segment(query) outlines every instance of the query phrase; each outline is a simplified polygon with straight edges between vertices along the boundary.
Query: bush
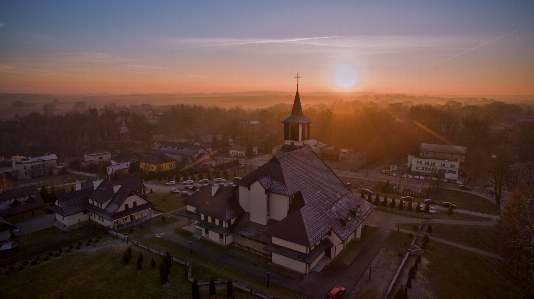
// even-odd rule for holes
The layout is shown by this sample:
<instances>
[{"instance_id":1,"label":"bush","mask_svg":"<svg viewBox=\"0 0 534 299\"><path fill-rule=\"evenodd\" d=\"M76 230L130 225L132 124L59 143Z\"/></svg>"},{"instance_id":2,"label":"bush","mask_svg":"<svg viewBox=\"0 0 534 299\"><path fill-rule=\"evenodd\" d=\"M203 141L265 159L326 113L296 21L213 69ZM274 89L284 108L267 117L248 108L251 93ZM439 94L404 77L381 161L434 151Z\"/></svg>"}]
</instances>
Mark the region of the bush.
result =
<instances>
[{"instance_id":1,"label":"bush","mask_svg":"<svg viewBox=\"0 0 534 299\"><path fill-rule=\"evenodd\" d=\"M426 249L426 242L423 241L421 245L421 249Z\"/></svg>"},{"instance_id":2,"label":"bush","mask_svg":"<svg viewBox=\"0 0 534 299\"><path fill-rule=\"evenodd\" d=\"M418 227L417 223L416 225L415 223L413 226L414 231L417 231Z\"/></svg>"},{"instance_id":3,"label":"bush","mask_svg":"<svg viewBox=\"0 0 534 299\"><path fill-rule=\"evenodd\" d=\"M72 243L69 247L69 249L73 249L74 245L73 247Z\"/></svg>"},{"instance_id":4,"label":"bush","mask_svg":"<svg viewBox=\"0 0 534 299\"><path fill-rule=\"evenodd\" d=\"M123 260L124 264L129 264L129 263L131 259L131 254L127 251L126 250L123 254Z\"/></svg>"},{"instance_id":5,"label":"bush","mask_svg":"<svg viewBox=\"0 0 534 299\"><path fill-rule=\"evenodd\" d=\"M165 196L163 196L161 200L164 201L166 201L167 197Z\"/></svg>"},{"instance_id":6,"label":"bush","mask_svg":"<svg viewBox=\"0 0 534 299\"><path fill-rule=\"evenodd\" d=\"M24 270L24 266L22 265L20 265L18 269L20 270L18 271L20 271Z\"/></svg>"},{"instance_id":7,"label":"bush","mask_svg":"<svg viewBox=\"0 0 534 299\"><path fill-rule=\"evenodd\" d=\"M408 236L410 239L414 236L413 235L412 233L409 233Z\"/></svg>"},{"instance_id":8,"label":"bush","mask_svg":"<svg viewBox=\"0 0 534 299\"><path fill-rule=\"evenodd\" d=\"M23 263L23 266L27 266L29 263L26 259Z\"/></svg>"},{"instance_id":9,"label":"bush","mask_svg":"<svg viewBox=\"0 0 534 299\"><path fill-rule=\"evenodd\" d=\"M154 268L156 265L156 263L153 257L152 258L150 263L152 268Z\"/></svg>"},{"instance_id":10,"label":"bush","mask_svg":"<svg viewBox=\"0 0 534 299\"><path fill-rule=\"evenodd\" d=\"M193 299L200 299L200 291L199 287L198 282L195 278L192 282L191 287L192 291L192 295Z\"/></svg>"},{"instance_id":11,"label":"bush","mask_svg":"<svg viewBox=\"0 0 534 299\"><path fill-rule=\"evenodd\" d=\"M395 208L396 204L395 201L395 197L393 197L392 200L389 205L391 209L392 208Z\"/></svg>"},{"instance_id":12,"label":"bush","mask_svg":"<svg viewBox=\"0 0 534 299\"><path fill-rule=\"evenodd\" d=\"M225 296L230 297L233 295L233 284L231 280L229 279L228 278L227 285L227 295Z\"/></svg>"},{"instance_id":13,"label":"bush","mask_svg":"<svg viewBox=\"0 0 534 299\"><path fill-rule=\"evenodd\" d=\"M161 218L163 223L165 220L165 216L162 216Z\"/></svg>"},{"instance_id":14,"label":"bush","mask_svg":"<svg viewBox=\"0 0 534 299\"><path fill-rule=\"evenodd\" d=\"M64 252L63 251L62 248L59 248L58 251L60 253Z\"/></svg>"},{"instance_id":15,"label":"bush","mask_svg":"<svg viewBox=\"0 0 534 299\"><path fill-rule=\"evenodd\" d=\"M416 203L416 213L420 213L421 212L420 205L418 202L414 202Z\"/></svg>"},{"instance_id":16,"label":"bush","mask_svg":"<svg viewBox=\"0 0 534 299\"><path fill-rule=\"evenodd\" d=\"M449 207L446 212L447 215L453 215L454 213L452 206L449 206Z\"/></svg>"},{"instance_id":17,"label":"bush","mask_svg":"<svg viewBox=\"0 0 534 299\"><path fill-rule=\"evenodd\" d=\"M215 296L216 294L216 289L215 284L213 279L210 279L209 288L209 296Z\"/></svg>"},{"instance_id":18,"label":"bush","mask_svg":"<svg viewBox=\"0 0 534 299\"><path fill-rule=\"evenodd\" d=\"M405 205L403 200L402 199L399 203L398 208L399 210L403 210Z\"/></svg>"},{"instance_id":19,"label":"bush","mask_svg":"<svg viewBox=\"0 0 534 299\"><path fill-rule=\"evenodd\" d=\"M10 273L11 272L7 271L4 273L4 276L8 276Z\"/></svg>"},{"instance_id":20,"label":"bush","mask_svg":"<svg viewBox=\"0 0 534 299\"><path fill-rule=\"evenodd\" d=\"M12 265L10 265L9 268L10 271L13 271L14 270L14 266Z\"/></svg>"},{"instance_id":21,"label":"bush","mask_svg":"<svg viewBox=\"0 0 534 299\"><path fill-rule=\"evenodd\" d=\"M37 261L35 260L33 261L32 261L30 265L33 266L37 265Z\"/></svg>"},{"instance_id":22,"label":"bush","mask_svg":"<svg viewBox=\"0 0 534 299\"><path fill-rule=\"evenodd\" d=\"M162 284L166 283L168 279L169 271L165 261L167 259L163 258L159 266L159 269L160 281Z\"/></svg>"},{"instance_id":23,"label":"bush","mask_svg":"<svg viewBox=\"0 0 534 299\"><path fill-rule=\"evenodd\" d=\"M426 213L430 213L429 210L429 206L430 208L429 203L426 203L424 208L424 212Z\"/></svg>"},{"instance_id":24,"label":"bush","mask_svg":"<svg viewBox=\"0 0 534 299\"><path fill-rule=\"evenodd\" d=\"M409 277L407 281L406 287L409 288L411 288L411 278Z\"/></svg>"},{"instance_id":25,"label":"bush","mask_svg":"<svg viewBox=\"0 0 534 299\"><path fill-rule=\"evenodd\" d=\"M431 224L429 224L427 228L427 233L432 233L433 229Z\"/></svg>"},{"instance_id":26,"label":"bush","mask_svg":"<svg viewBox=\"0 0 534 299\"><path fill-rule=\"evenodd\" d=\"M57 257L61 256L61 252L60 254L59 252L54 255L56 257Z\"/></svg>"},{"instance_id":27,"label":"bush","mask_svg":"<svg viewBox=\"0 0 534 299\"><path fill-rule=\"evenodd\" d=\"M46 255L43 260L46 261L50 260L49 259L48 255L47 257Z\"/></svg>"},{"instance_id":28,"label":"bush","mask_svg":"<svg viewBox=\"0 0 534 299\"><path fill-rule=\"evenodd\" d=\"M419 264L421 262L421 258L420 255L417 255L416 260L416 264Z\"/></svg>"},{"instance_id":29,"label":"bush","mask_svg":"<svg viewBox=\"0 0 534 299\"><path fill-rule=\"evenodd\" d=\"M429 237L428 233L427 235L426 233L423 237L423 241L426 243L429 243L430 242Z\"/></svg>"},{"instance_id":30,"label":"bush","mask_svg":"<svg viewBox=\"0 0 534 299\"><path fill-rule=\"evenodd\" d=\"M71 251L71 249L67 249L66 252L66 253L70 253Z\"/></svg>"},{"instance_id":31,"label":"bush","mask_svg":"<svg viewBox=\"0 0 534 299\"><path fill-rule=\"evenodd\" d=\"M143 256L141 252L140 253L138 257L136 265L137 265L137 270L141 270L142 268Z\"/></svg>"},{"instance_id":32,"label":"bush","mask_svg":"<svg viewBox=\"0 0 534 299\"><path fill-rule=\"evenodd\" d=\"M35 261L39 261L40 260L40 256L36 256Z\"/></svg>"},{"instance_id":33,"label":"bush","mask_svg":"<svg viewBox=\"0 0 534 299\"><path fill-rule=\"evenodd\" d=\"M127 251L131 256L132 252L131 248L127 248L126 252Z\"/></svg>"},{"instance_id":34,"label":"bush","mask_svg":"<svg viewBox=\"0 0 534 299\"><path fill-rule=\"evenodd\" d=\"M48 252L48 255L49 257L53 255L53 253L52 252Z\"/></svg>"},{"instance_id":35,"label":"bush","mask_svg":"<svg viewBox=\"0 0 534 299\"><path fill-rule=\"evenodd\" d=\"M82 242L80 240L78 243L78 246L81 246L82 244Z\"/></svg>"},{"instance_id":36,"label":"bush","mask_svg":"<svg viewBox=\"0 0 534 299\"><path fill-rule=\"evenodd\" d=\"M407 211L413 211L413 208L411 202L408 202L407 205Z\"/></svg>"},{"instance_id":37,"label":"bush","mask_svg":"<svg viewBox=\"0 0 534 299\"><path fill-rule=\"evenodd\" d=\"M412 279L415 277L416 272L416 268L413 266L409 269L409 273L408 277Z\"/></svg>"},{"instance_id":38,"label":"bush","mask_svg":"<svg viewBox=\"0 0 534 299\"><path fill-rule=\"evenodd\" d=\"M153 190L151 188L149 193L152 194L153 194Z\"/></svg>"},{"instance_id":39,"label":"bush","mask_svg":"<svg viewBox=\"0 0 534 299\"><path fill-rule=\"evenodd\" d=\"M76 248L77 249L79 250L81 248L79 244Z\"/></svg>"}]
</instances>

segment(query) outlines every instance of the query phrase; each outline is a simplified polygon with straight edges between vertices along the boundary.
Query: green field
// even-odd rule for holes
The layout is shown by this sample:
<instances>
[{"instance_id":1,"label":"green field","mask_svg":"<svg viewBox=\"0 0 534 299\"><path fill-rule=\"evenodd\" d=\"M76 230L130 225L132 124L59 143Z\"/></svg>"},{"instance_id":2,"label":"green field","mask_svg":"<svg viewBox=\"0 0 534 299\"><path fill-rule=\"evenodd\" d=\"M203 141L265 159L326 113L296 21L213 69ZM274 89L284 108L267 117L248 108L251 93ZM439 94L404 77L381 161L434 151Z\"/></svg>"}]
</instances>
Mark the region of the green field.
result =
<instances>
[{"instance_id":1,"label":"green field","mask_svg":"<svg viewBox=\"0 0 534 299\"><path fill-rule=\"evenodd\" d=\"M427 245L427 249L423 254L423 258L430 260L428 278L432 283L433 290L438 299L444 299L453 298L457 299L486 298L530 298L534 292L534 284L521 281L514 277L514 272L510 269L506 268L506 263L493 259L484 257L468 251L436 242L431 242Z\"/></svg>"},{"instance_id":2,"label":"green field","mask_svg":"<svg viewBox=\"0 0 534 299\"><path fill-rule=\"evenodd\" d=\"M437 198L438 198L437 204L439 205L443 202L451 202L457 205L459 209L469 210L494 215L498 215L495 205L490 201L484 197L469 193L463 192L458 190L442 189L440 188ZM429 198L436 199L436 196L434 192L431 192ZM423 189L423 192L426 192L426 189Z\"/></svg>"},{"instance_id":3,"label":"green field","mask_svg":"<svg viewBox=\"0 0 534 299\"><path fill-rule=\"evenodd\" d=\"M181 202L182 196L177 194L167 193L158 193L149 195L147 200L155 205L155 209L164 213L178 209L184 206Z\"/></svg>"},{"instance_id":4,"label":"green field","mask_svg":"<svg viewBox=\"0 0 534 299\"><path fill-rule=\"evenodd\" d=\"M439 238L444 239L471 247L493 252L497 250L493 237L493 227L483 227L447 224L432 224L433 231L431 235Z\"/></svg>"},{"instance_id":5,"label":"green field","mask_svg":"<svg viewBox=\"0 0 534 299\"><path fill-rule=\"evenodd\" d=\"M106 236L95 246L83 247L70 253L64 253L59 257L53 257L48 261L43 261L43 255L36 266L26 266L22 271L15 269L8 274L2 273L2 282L0 286L0 293L3 298L117 298L191 298L191 284L186 277L187 268L174 262L167 284L162 285L159 280L158 266L162 257L137 247L132 247L132 259L128 265L123 264L122 255L127 248L124 242L110 236ZM240 291L234 287L235 298L258 298L250 294ZM143 268L140 272L136 268L136 262L140 251L144 257ZM218 298L226 298L226 288L218 291ZM150 261L153 256L157 264L155 268L150 268ZM208 290L201 290L201 298L208 298ZM207 278L216 273L204 270L203 274ZM219 273L215 275L224 275Z\"/></svg>"}]
</instances>

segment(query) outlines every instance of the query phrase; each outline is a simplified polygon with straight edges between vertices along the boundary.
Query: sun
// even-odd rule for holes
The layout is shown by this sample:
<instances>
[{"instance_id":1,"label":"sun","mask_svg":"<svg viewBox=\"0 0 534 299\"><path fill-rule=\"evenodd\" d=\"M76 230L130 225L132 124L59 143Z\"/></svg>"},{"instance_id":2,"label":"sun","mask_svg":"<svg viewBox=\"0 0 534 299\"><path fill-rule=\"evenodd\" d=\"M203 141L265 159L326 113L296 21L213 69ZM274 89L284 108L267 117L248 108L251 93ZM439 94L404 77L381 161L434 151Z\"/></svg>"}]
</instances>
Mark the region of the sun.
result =
<instances>
[{"instance_id":1,"label":"sun","mask_svg":"<svg viewBox=\"0 0 534 299\"><path fill-rule=\"evenodd\" d=\"M337 86L342 89L351 89L356 85L357 81L357 76L356 71L352 67L345 65L338 67L335 72L335 76L334 80Z\"/></svg>"}]
</instances>

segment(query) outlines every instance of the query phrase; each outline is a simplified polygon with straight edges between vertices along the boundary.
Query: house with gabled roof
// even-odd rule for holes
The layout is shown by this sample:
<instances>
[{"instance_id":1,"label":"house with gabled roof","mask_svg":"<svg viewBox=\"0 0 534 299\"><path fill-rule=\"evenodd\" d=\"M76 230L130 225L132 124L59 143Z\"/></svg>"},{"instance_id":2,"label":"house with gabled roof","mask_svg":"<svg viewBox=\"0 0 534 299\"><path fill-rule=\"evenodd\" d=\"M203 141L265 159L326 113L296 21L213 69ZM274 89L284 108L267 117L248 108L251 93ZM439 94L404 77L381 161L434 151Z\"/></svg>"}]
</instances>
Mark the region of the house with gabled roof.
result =
<instances>
[{"instance_id":1,"label":"house with gabled roof","mask_svg":"<svg viewBox=\"0 0 534 299\"><path fill-rule=\"evenodd\" d=\"M251 244L253 250L270 256L272 263L306 274L308 274L323 257L334 258L353 240L359 240L366 220L373 210L374 206L352 192L318 156L307 144L311 121L303 115L299 95L297 90L291 116L284 120L284 148L279 154L238 181L235 189L218 194L220 187L203 188L183 201L187 208L183 215L191 219L191 228L202 229L200 234L204 237L216 242L215 232L228 244L229 238L223 238L232 235L232 241L248 240L238 244ZM228 223L217 221L230 206L230 199L238 201L239 205L232 208L235 212ZM253 247L261 245L261 251Z\"/></svg>"},{"instance_id":2,"label":"house with gabled roof","mask_svg":"<svg viewBox=\"0 0 534 299\"><path fill-rule=\"evenodd\" d=\"M45 206L44 202L37 187L35 186L28 186L0 192L0 217L2 217L8 222L12 223L27 219L41 214L40 210Z\"/></svg>"},{"instance_id":3,"label":"house with gabled roof","mask_svg":"<svg viewBox=\"0 0 534 299\"><path fill-rule=\"evenodd\" d=\"M161 152L157 151L153 151L140 161L140 169L147 172L159 172L171 170L176 168L176 160Z\"/></svg>"},{"instance_id":4,"label":"house with gabled roof","mask_svg":"<svg viewBox=\"0 0 534 299\"><path fill-rule=\"evenodd\" d=\"M55 204L48 208L56 213L56 219L67 228L86 222L90 221L107 227L114 228L121 225L133 223L139 223L151 218L151 209L154 205L146 200L146 195L144 195L144 185L137 176L133 176L110 182L104 182L100 180L91 180L82 185L80 190L58 195Z\"/></svg>"}]
</instances>

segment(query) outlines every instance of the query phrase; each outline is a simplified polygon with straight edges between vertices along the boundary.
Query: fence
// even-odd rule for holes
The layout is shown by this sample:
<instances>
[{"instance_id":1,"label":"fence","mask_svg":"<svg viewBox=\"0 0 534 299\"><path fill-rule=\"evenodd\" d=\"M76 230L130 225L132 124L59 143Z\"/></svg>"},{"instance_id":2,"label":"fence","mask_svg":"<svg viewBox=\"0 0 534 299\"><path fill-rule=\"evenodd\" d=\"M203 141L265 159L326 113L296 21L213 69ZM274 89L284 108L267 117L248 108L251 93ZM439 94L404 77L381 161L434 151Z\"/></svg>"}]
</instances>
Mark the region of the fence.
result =
<instances>
[{"instance_id":1,"label":"fence","mask_svg":"<svg viewBox=\"0 0 534 299\"><path fill-rule=\"evenodd\" d=\"M246 292L248 292L258 297L266 299L275 299L275 297L252 288L244 283L237 281L232 281L234 287L235 287ZM182 265L188 267L188 280L192 282L194 279L192 272L193 266L191 261L181 259L181 258L171 255L172 260ZM167 253L158 249L146 245L138 241L132 241L133 244L142 248L163 256ZM123 240L128 240L128 236L123 235L117 232L110 230L109 233L114 236ZM227 284L228 280L227 278L219 278L214 280L214 284ZM202 286L209 285L210 280L197 280L199 285Z\"/></svg>"}]
</instances>

